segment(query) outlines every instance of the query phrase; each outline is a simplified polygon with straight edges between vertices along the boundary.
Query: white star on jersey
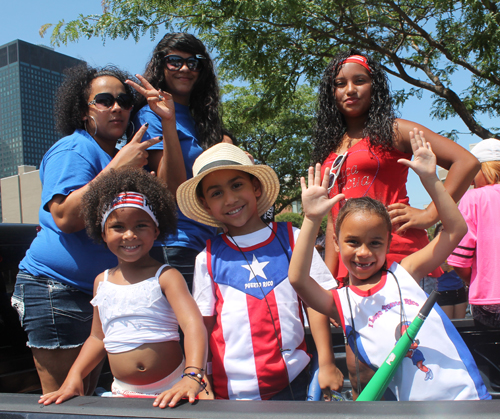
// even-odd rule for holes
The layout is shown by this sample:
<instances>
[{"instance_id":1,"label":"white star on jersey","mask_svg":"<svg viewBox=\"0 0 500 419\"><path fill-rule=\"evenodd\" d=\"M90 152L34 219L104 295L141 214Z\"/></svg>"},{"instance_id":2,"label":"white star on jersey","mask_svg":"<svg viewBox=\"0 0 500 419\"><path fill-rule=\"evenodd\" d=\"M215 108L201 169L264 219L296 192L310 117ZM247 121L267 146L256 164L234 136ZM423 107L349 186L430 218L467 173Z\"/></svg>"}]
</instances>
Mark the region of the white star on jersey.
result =
<instances>
[{"instance_id":1,"label":"white star on jersey","mask_svg":"<svg viewBox=\"0 0 500 419\"><path fill-rule=\"evenodd\" d=\"M252 265L240 265L244 268L250 271L249 280L250 281L251 281L253 277L253 273L255 273L255 276L260 276L265 279L267 280L267 278L264 272L263 271L264 267L270 262L260 262L259 263L254 253L253 258L253 260L251 264Z\"/></svg>"}]
</instances>

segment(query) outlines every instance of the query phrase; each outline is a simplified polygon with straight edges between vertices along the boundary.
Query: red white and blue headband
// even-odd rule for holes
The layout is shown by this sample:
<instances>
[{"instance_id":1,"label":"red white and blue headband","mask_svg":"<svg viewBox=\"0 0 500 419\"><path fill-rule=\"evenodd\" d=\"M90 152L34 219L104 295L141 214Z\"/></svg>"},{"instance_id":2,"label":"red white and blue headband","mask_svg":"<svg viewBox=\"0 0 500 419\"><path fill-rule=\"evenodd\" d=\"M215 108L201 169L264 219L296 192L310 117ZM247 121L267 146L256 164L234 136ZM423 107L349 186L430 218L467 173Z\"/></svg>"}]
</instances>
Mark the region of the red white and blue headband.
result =
<instances>
[{"instance_id":1,"label":"red white and blue headband","mask_svg":"<svg viewBox=\"0 0 500 419\"><path fill-rule=\"evenodd\" d=\"M360 55L352 55L347 58L341 62L341 66L347 63L355 63L361 65L367 69L370 74L372 71L369 66L367 58Z\"/></svg>"},{"instance_id":2,"label":"red white and blue headband","mask_svg":"<svg viewBox=\"0 0 500 419\"><path fill-rule=\"evenodd\" d=\"M104 230L105 224L107 219L112 212L120 208L136 208L141 209L147 213L152 219L158 228L159 224L158 221L151 208L145 195L135 192L122 192L115 197L110 206L109 205L103 215L101 223L101 229Z\"/></svg>"}]
</instances>

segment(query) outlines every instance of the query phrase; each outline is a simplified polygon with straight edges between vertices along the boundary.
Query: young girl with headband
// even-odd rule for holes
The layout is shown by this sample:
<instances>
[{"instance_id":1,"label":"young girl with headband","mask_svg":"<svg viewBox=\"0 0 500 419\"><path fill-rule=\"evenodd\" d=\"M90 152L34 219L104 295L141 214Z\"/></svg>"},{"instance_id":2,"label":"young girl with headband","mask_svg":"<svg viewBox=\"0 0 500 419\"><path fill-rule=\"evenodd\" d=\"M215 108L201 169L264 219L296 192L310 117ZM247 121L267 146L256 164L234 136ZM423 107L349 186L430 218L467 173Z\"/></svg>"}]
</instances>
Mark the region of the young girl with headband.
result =
<instances>
[{"instance_id":1,"label":"young girl with headband","mask_svg":"<svg viewBox=\"0 0 500 419\"><path fill-rule=\"evenodd\" d=\"M309 170L308 185L301 179L304 220L291 260L289 270L290 282L300 297L311 308L333 319L343 327L346 338L346 360L355 399L386 358L428 297L416 283L423 275L441 265L467 231L467 227L456 205L436 175L436 158L421 131L414 130L410 135L414 160L399 159L398 164L410 167L417 173L439 212L444 228L437 238L418 251L386 267L386 258L393 235L390 216L382 203L369 197L350 198L339 212L335 227L335 246L348 270L348 286L338 289L324 290L308 277L315 238L322 219L332 206L343 198L342 193L330 199L327 192L329 169L322 178L319 164ZM418 333L418 338L410 348L384 394L385 400L466 400L491 399L469 350L445 313L436 304Z\"/></svg>"},{"instance_id":2,"label":"young girl with headband","mask_svg":"<svg viewBox=\"0 0 500 419\"><path fill-rule=\"evenodd\" d=\"M406 189L408 167L396 163L400 158L411 159L412 153L409 134L415 127L419 131L423 131L437 158L437 164L449 170L444 186L456 202L467 189L479 167L478 162L468 151L451 141L414 122L396 118L392 99L386 75L376 61L356 50L350 50L339 54L331 61L324 73L320 88L316 133L314 144L313 161L321 163L323 173L326 167L331 169L330 196L343 192L346 199L367 196L380 200L388 209L393 227L393 237L388 257L388 266L394 261L399 262L406 256L424 247L428 242L425 229L436 223L439 217L433 202L424 211L410 207ZM337 278L346 277L347 271L333 248L333 223L344 200L333 208L327 226L325 249L325 261ZM438 277L443 272L439 269L434 274Z\"/></svg>"},{"instance_id":3,"label":"young girl with headband","mask_svg":"<svg viewBox=\"0 0 500 419\"><path fill-rule=\"evenodd\" d=\"M109 172L95 180L83 198L83 211L87 232L94 240L103 242L118 259L118 265L98 275L94 284L94 313L91 336L87 340L61 388L57 391L41 396L39 403L60 403L76 395L82 395L82 380L107 354L114 379L112 386L113 397L155 397L153 405L163 408L167 406L173 407L182 398L187 397L191 403L200 391L206 387L203 377L207 350L207 336L201 315L181 274L168 265L159 263L148 254L157 238L176 231L175 205L173 199L162 182L141 169L124 169ZM184 332L185 359L179 342L178 325Z\"/></svg>"}]
</instances>

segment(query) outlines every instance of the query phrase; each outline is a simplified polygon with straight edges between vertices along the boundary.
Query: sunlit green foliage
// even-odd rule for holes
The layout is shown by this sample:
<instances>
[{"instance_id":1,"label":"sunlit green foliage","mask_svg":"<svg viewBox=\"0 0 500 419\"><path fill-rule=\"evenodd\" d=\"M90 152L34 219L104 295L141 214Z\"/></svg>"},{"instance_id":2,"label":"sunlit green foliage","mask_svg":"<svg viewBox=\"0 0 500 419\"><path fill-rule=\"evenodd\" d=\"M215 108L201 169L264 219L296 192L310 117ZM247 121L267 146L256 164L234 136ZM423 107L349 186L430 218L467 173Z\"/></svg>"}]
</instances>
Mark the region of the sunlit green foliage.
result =
<instances>
[{"instance_id":1,"label":"sunlit green foliage","mask_svg":"<svg viewBox=\"0 0 500 419\"><path fill-rule=\"evenodd\" d=\"M314 127L314 111L315 95L312 88L302 85L292 95L287 105L277 108L272 105L272 99L262 100L265 95L261 84L255 84L247 87L239 87L228 85L224 87L224 126L234 134L240 146L254 156L256 163L269 165L275 170L280 180L281 189L276 204L276 213L280 212L288 205L295 201L300 200L300 177L305 175L310 162L311 142L311 134Z\"/></svg>"},{"instance_id":2,"label":"sunlit green foliage","mask_svg":"<svg viewBox=\"0 0 500 419\"><path fill-rule=\"evenodd\" d=\"M473 133L485 138L493 135L492 128L482 127L475 117L482 113L496 118L500 110L500 76L499 72L500 18L497 2L486 0L407 0L403 2L391 0L130 0L102 0L103 11L102 15L82 16L70 22L61 21L52 28L51 39L54 44L69 42L81 37L123 38L149 36L153 38L173 28L197 33L219 56L221 77L228 80L258 81L262 83L265 101L271 99L273 106L284 106L299 83L306 82L315 87L327 61L338 49L353 46L370 52L382 62L389 73L418 88L397 94L400 101L424 88L434 94L433 116L441 119L457 114ZM466 87L457 92L451 81L452 74L460 71L460 78L467 80ZM45 32L51 27L46 24L40 31Z\"/></svg>"}]
</instances>

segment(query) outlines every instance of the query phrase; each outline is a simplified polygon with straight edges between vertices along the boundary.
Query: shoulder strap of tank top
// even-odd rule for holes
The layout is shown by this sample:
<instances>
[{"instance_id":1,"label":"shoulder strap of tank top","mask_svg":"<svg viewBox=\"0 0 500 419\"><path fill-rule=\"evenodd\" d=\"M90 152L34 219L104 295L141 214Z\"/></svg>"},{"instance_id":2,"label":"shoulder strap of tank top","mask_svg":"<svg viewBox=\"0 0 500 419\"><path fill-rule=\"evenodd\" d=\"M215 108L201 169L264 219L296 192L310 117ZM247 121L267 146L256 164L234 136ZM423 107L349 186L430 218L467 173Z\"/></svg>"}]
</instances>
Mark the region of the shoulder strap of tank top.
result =
<instances>
[{"instance_id":1,"label":"shoulder strap of tank top","mask_svg":"<svg viewBox=\"0 0 500 419\"><path fill-rule=\"evenodd\" d=\"M159 278L159 277L164 268L171 266L169 264L165 264L161 266L157 271L155 277L158 282Z\"/></svg>"},{"instance_id":2,"label":"shoulder strap of tank top","mask_svg":"<svg viewBox=\"0 0 500 419\"><path fill-rule=\"evenodd\" d=\"M106 269L104 272L104 277L103 282L107 282L108 280L108 275L109 269Z\"/></svg>"}]
</instances>

